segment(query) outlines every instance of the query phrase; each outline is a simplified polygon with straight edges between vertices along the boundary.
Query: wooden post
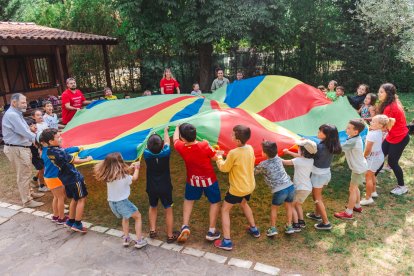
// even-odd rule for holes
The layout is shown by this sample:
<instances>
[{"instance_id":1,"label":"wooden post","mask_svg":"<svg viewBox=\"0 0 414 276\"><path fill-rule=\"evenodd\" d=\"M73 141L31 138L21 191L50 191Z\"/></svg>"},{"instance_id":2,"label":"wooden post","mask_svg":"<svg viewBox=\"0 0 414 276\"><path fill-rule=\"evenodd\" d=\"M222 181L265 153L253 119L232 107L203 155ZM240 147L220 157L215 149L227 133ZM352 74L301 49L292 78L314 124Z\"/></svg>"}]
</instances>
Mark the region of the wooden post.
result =
<instances>
[{"instance_id":1,"label":"wooden post","mask_svg":"<svg viewBox=\"0 0 414 276\"><path fill-rule=\"evenodd\" d=\"M62 63L61 58L60 50L59 46L55 46L55 52L57 65L58 71L59 80L60 84L60 93L61 93L65 90L65 86L64 75Z\"/></svg>"},{"instance_id":2,"label":"wooden post","mask_svg":"<svg viewBox=\"0 0 414 276\"><path fill-rule=\"evenodd\" d=\"M7 73L5 65L5 59L0 57L0 74L1 74L5 89L5 90L2 96L3 97L4 105L8 104L7 103L7 99L6 94L10 93L10 88Z\"/></svg>"},{"instance_id":3,"label":"wooden post","mask_svg":"<svg viewBox=\"0 0 414 276\"><path fill-rule=\"evenodd\" d=\"M105 74L107 86L108 87L112 89L110 74L109 67L109 59L107 45L102 45L103 54L104 60Z\"/></svg>"}]
</instances>

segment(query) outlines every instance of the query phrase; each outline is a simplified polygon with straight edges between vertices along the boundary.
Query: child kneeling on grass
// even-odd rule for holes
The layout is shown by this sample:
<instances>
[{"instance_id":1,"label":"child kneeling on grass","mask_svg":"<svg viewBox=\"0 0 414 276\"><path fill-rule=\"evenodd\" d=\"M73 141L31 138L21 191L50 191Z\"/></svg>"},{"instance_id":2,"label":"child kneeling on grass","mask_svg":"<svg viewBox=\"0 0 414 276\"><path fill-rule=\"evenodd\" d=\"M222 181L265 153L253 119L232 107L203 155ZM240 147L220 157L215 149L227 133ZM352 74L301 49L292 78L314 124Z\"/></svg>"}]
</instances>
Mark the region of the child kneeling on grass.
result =
<instances>
[{"instance_id":1,"label":"child kneeling on grass","mask_svg":"<svg viewBox=\"0 0 414 276\"><path fill-rule=\"evenodd\" d=\"M302 205L312 191L311 174L314 162L314 156L317 151L317 147L316 143L310 140L305 139L295 142L299 147L298 154L285 149L283 153L296 157L290 160L283 160L284 165L294 165L294 176L295 194L293 202L293 208L292 212L293 216L293 227L288 225L285 231L287 234L291 234L295 232L300 232L302 228L305 228L306 226L303 213Z\"/></svg>"},{"instance_id":2,"label":"child kneeling on grass","mask_svg":"<svg viewBox=\"0 0 414 276\"><path fill-rule=\"evenodd\" d=\"M179 233L173 231L173 204L172 193L173 187L171 182L170 169L170 156L171 152L170 147L170 140L168 131L169 127L167 126L164 130L164 142L158 134L153 134L148 138L147 147L144 152L144 157L147 169L146 174L146 178L147 182L146 191L148 195L149 203L149 210L150 238L154 238L157 237L156 225L157 215L158 208L157 210L158 201L160 200L165 210L165 222L167 229L167 243L171 243L177 240Z\"/></svg>"},{"instance_id":3,"label":"child kneeling on grass","mask_svg":"<svg viewBox=\"0 0 414 276\"><path fill-rule=\"evenodd\" d=\"M363 206L369 205L374 203L373 197L378 197L376 190L376 181L375 172L381 167L384 162L384 155L382 149L383 131L388 131L392 127L395 122L395 118L389 118L385 115L377 115L372 118L370 126L370 130L366 138L366 147L364 152L364 156L367 161L368 169L365 174L366 184L366 192L365 199L361 200L360 204Z\"/></svg>"},{"instance_id":4,"label":"child kneeling on grass","mask_svg":"<svg viewBox=\"0 0 414 276\"><path fill-rule=\"evenodd\" d=\"M120 153L119 152L108 154L105 160L95 165L94 169L94 173L97 180L107 182L108 200L109 205L114 215L118 218L122 218L122 226L124 234L123 239L123 244L126 248L132 241L129 235L129 218L131 217L135 219L135 228L137 239L135 242L135 248L141 248L147 245L147 241L142 236L142 222L141 215L136 206L128 200L130 193L130 184L138 179L140 164L139 162L133 163L129 167L124 161ZM134 167L134 173L130 176L129 171Z\"/></svg>"},{"instance_id":5,"label":"child kneeling on grass","mask_svg":"<svg viewBox=\"0 0 414 276\"><path fill-rule=\"evenodd\" d=\"M277 145L275 142L267 141L262 141L262 155L267 159L256 166L254 170L255 174L263 174L266 185L269 185L273 194L270 220L271 224L266 233L267 237L271 237L278 234L276 224L278 208L284 203L286 208L287 218L286 228L292 228L292 204L295 192L294 186L289 176L284 169L281 158L277 156Z\"/></svg>"},{"instance_id":6,"label":"child kneeling on grass","mask_svg":"<svg viewBox=\"0 0 414 276\"><path fill-rule=\"evenodd\" d=\"M364 157L363 150L363 143L360 134L365 128L365 124L363 119L354 119L349 122L346 129L346 132L349 138L347 140L342 146L342 149L345 153L345 155L348 165L352 172L349 190L349 198L347 206L345 211L335 213L334 216L341 219L353 219L353 211L361 213L362 209L360 203L360 191L358 186L363 185L363 181L365 177L365 173L367 170L367 162Z\"/></svg>"},{"instance_id":7,"label":"child kneeling on grass","mask_svg":"<svg viewBox=\"0 0 414 276\"><path fill-rule=\"evenodd\" d=\"M224 239L215 241L214 246L224 250L232 250L233 245L230 236L230 212L235 203L240 205L249 223L248 233L256 238L260 238L260 233L255 224L253 213L248 203L252 193L255 188L254 167L255 159L253 147L245 143L250 139L251 131L249 127L241 125L238 125L233 128L232 136L232 140L237 146L237 148L230 150L225 161L223 159L222 152L217 152L217 159L216 163L220 171L229 173L229 180L230 186L228 192L226 193L222 208L222 221L223 235Z\"/></svg>"},{"instance_id":8,"label":"child kneeling on grass","mask_svg":"<svg viewBox=\"0 0 414 276\"><path fill-rule=\"evenodd\" d=\"M91 155L84 159L72 156L60 147L62 143L60 133L55 129L45 129L42 133L42 141L47 144L48 148L46 153L48 158L59 170L58 177L65 187L66 196L72 199L69 208L69 219L67 220L65 225L75 231L83 233L87 232L81 221L83 215L84 207L86 202L86 198L88 194L84 180L84 178L79 171L75 168L74 164L81 164L93 160Z\"/></svg>"}]
</instances>

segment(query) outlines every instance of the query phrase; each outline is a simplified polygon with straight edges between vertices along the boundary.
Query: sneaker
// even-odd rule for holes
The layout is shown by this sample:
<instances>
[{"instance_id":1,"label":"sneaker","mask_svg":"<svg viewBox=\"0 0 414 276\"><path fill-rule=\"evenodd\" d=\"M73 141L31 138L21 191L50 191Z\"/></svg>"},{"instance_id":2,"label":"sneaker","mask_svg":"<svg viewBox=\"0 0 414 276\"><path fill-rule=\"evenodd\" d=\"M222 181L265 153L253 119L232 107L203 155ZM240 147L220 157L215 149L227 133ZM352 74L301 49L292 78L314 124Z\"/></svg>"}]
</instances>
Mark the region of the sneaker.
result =
<instances>
[{"instance_id":1,"label":"sneaker","mask_svg":"<svg viewBox=\"0 0 414 276\"><path fill-rule=\"evenodd\" d=\"M260 232L258 228L256 227L249 227L247 230L247 232L251 235L256 238L259 238L260 236Z\"/></svg>"},{"instance_id":2,"label":"sneaker","mask_svg":"<svg viewBox=\"0 0 414 276\"><path fill-rule=\"evenodd\" d=\"M87 231L88 230L84 227L83 226L81 222L79 223L74 223L71 228L74 231L82 233L86 233Z\"/></svg>"},{"instance_id":3,"label":"sneaker","mask_svg":"<svg viewBox=\"0 0 414 276\"><path fill-rule=\"evenodd\" d=\"M42 186L44 187L39 187L38 190L40 192L48 192L51 190L46 186Z\"/></svg>"},{"instance_id":4,"label":"sneaker","mask_svg":"<svg viewBox=\"0 0 414 276\"><path fill-rule=\"evenodd\" d=\"M306 216L307 217L313 220L318 221L322 221L322 220L321 216L317 216L316 214L312 213L307 213Z\"/></svg>"},{"instance_id":5,"label":"sneaker","mask_svg":"<svg viewBox=\"0 0 414 276\"><path fill-rule=\"evenodd\" d=\"M360 205L365 206L370 205L374 203L374 201L371 196L369 199L363 199L360 201Z\"/></svg>"},{"instance_id":6,"label":"sneaker","mask_svg":"<svg viewBox=\"0 0 414 276\"><path fill-rule=\"evenodd\" d=\"M59 218L59 216L52 216L52 222L58 223L57 222Z\"/></svg>"},{"instance_id":7,"label":"sneaker","mask_svg":"<svg viewBox=\"0 0 414 276\"><path fill-rule=\"evenodd\" d=\"M179 236L180 234L180 232L178 231L173 231L173 236L169 237L167 237L167 243L170 243L168 244L175 242Z\"/></svg>"},{"instance_id":8,"label":"sneaker","mask_svg":"<svg viewBox=\"0 0 414 276\"><path fill-rule=\"evenodd\" d=\"M123 241L123 245L124 247L128 247L132 241L132 240L129 235L127 236L123 235L125 236L122 236Z\"/></svg>"},{"instance_id":9,"label":"sneaker","mask_svg":"<svg viewBox=\"0 0 414 276\"><path fill-rule=\"evenodd\" d=\"M181 228L181 232L178 238L177 239L178 242L183 243L187 241L189 237L191 232L189 227L185 225Z\"/></svg>"},{"instance_id":10,"label":"sneaker","mask_svg":"<svg viewBox=\"0 0 414 276\"><path fill-rule=\"evenodd\" d=\"M218 231L216 231L213 233L209 231L208 232L206 236L206 240L211 241L213 241L219 239L221 237L221 233Z\"/></svg>"},{"instance_id":11,"label":"sneaker","mask_svg":"<svg viewBox=\"0 0 414 276\"><path fill-rule=\"evenodd\" d=\"M291 234L295 233L295 231L292 225L286 225L285 228L285 233L287 234Z\"/></svg>"},{"instance_id":12,"label":"sneaker","mask_svg":"<svg viewBox=\"0 0 414 276\"><path fill-rule=\"evenodd\" d=\"M300 232L301 232L302 228L301 228L299 223L293 223L292 226L295 233Z\"/></svg>"},{"instance_id":13,"label":"sneaker","mask_svg":"<svg viewBox=\"0 0 414 276\"><path fill-rule=\"evenodd\" d=\"M149 243L143 238L140 240L136 240L135 243L134 247L138 249L140 249L146 246Z\"/></svg>"},{"instance_id":14,"label":"sneaker","mask_svg":"<svg viewBox=\"0 0 414 276\"><path fill-rule=\"evenodd\" d=\"M59 217L56 222L58 225L62 225L66 223L67 222L69 218L66 216L65 215L63 219L59 219Z\"/></svg>"},{"instance_id":15,"label":"sneaker","mask_svg":"<svg viewBox=\"0 0 414 276\"><path fill-rule=\"evenodd\" d=\"M396 195L402 195L408 192L408 190L406 186L398 186L394 188L390 193Z\"/></svg>"},{"instance_id":16,"label":"sneaker","mask_svg":"<svg viewBox=\"0 0 414 276\"><path fill-rule=\"evenodd\" d=\"M319 230L330 230L332 229L332 225L330 223L326 224L325 224L322 222L318 223L320 224L315 224L314 227Z\"/></svg>"},{"instance_id":17,"label":"sneaker","mask_svg":"<svg viewBox=\"0 0 414 276\"><path fill-rule=\"evenodd\" d=\"M32 192L31 196L35 199L39 198L44 196L44 193L40 193Z\"/></svg>"},{"instance_id":18,"label":"sneaker","mask_svg":"<svg viewBox=\"0 0 414 276\"><path fill-rule=\"evenodd\" d=\"M68 218L66 222L64 225L69 228L71 229L74 223L75 222L71 222Z\"/></svg>"},{"instance_id":19,"label":"sneaker","mask_svg":"<svg viewBox=\"0 0 414 276\"><path fill-rule=\"evenodd\" d=\"M298 224L299 224L301 228L306 228L306 224L304 220L298 220Z\"/></svg>"},{"instance_id":20,"label":"sneaker","mask_svg":"<svg viewBox=\"0 0 414 276\"><path fill-rule=\"evenodd\" d=\"M214 246L217 248L218 248L229 251L233 249L232 245L233 245L231 240L223 239L221 240L217 240L214 242Z\"/></svg>"},{"instance_id":21,"label":"sneaker","mask_svg":"<svg viewBox=\"0 0 414 276\"><path fill-rule=\"evenodd\" d=\"M362 207L356 208L358 207L354 207L353 210L355 212L362 213L363 210Z\"/></svg>"},{"instance_id":22,"label":"sneaker","mask_svg":"<svg viewBox=\"0 0 414 276\"><path fill-rule=\"evenodd\" d=\"M377 198L378 197L378 193L377 192L373 192L371 195L372 198Z\"/></svg>"},{"instance_id":23,"label":"sneaker","mask_svg":"<svg viewBox=\"0 0 414 276\"><path fill-rule=\"evenodd\" d=\"M269 227L271 228L267 229L266 234L266 236L270 237L274 236L278 234L277 228L275 227Z\"/></svg>"},{"instance_id":24,"label":"sneaker","mask_svg":"<svg viewBox=\"0 0 414 276\"><path fill-rule=\"evenodd\" d=\"M32 181L36 183L37 183L38 179L38 177L34 176L33 175Z\"/></svg>"},{"instance_id":25,"label":"sneaker","mask_svg":"<svg viewBox=\"0 0 414 276\"><path fill-rule=\"evenodd\" d=\"M33 201L35 200L30 200L30 201L24 204L24 207L30 208L34 208L39 207L44 205L44 203L43 202Z\"/></svg>"},{"instance_id":26,"label":"sneaker","mask_svg":"<svg viewBox=\"0 0 414 276\"><path fill-rule=\"evenodd\" d=\"M339 212L334 214L335 217L341 219L352 220L353 218L353 214L349 214L344 211L343 212Z\"/></svg>"}]
</instances>

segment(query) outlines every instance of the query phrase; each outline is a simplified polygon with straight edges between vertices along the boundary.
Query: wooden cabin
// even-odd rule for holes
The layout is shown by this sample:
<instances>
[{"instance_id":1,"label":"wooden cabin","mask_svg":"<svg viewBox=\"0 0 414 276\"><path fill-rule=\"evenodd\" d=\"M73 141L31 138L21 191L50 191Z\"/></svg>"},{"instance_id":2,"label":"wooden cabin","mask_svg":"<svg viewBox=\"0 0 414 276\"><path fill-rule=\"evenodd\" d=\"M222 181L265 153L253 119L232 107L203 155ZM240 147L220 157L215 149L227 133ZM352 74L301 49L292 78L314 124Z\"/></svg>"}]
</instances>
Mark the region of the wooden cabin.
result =
<instances>
[{"instance_id":1,"label":"wooden cabin","mask_svg":"<svg viewBox=\"0 0 414 276\"><path fill-rule=\"evenodd\" d=\"M0 22L0 107L10 102L10 96L14 93L18 92L26 95L28 102L41 98L45 98L49 95L59 95L66 87L65 80L71 76L67 64L67 45L101 45L103 53L107 86L111 87L111 83L107 45L114 45L118 43L116 38L91 34L75 32L51 28L37 25L33 23L11 22Z\"/></svg>"}]
</instances>

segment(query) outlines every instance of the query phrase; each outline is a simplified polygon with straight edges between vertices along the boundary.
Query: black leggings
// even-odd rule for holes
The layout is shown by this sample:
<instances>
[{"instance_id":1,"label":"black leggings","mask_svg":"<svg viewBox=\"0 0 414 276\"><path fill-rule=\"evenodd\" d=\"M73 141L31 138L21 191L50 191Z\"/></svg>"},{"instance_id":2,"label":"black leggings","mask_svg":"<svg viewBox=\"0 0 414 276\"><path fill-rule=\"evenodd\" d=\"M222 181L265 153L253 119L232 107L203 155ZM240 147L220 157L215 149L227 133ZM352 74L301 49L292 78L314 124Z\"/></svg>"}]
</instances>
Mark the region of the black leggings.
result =
<instances>
[{"instance_id":1,"label":"black leggings","mask_svg":"<svg viewBox=\"0 0 414 276\"><path fill-rule=\"evenodd\" d=\"M383 141L382 146L382 150L384 154L385 158L388 154L388 163L395 175L399 186L405 186L404 181L402 168L400 167L398 163L403 151L408 144L410 140L410 138L408 134L407 135L401 142L400 142L396 144L392 144L385 140ZM376 175L380 172L383 167L383 163L376 173Z\"/></svg>"}]
</instances>

